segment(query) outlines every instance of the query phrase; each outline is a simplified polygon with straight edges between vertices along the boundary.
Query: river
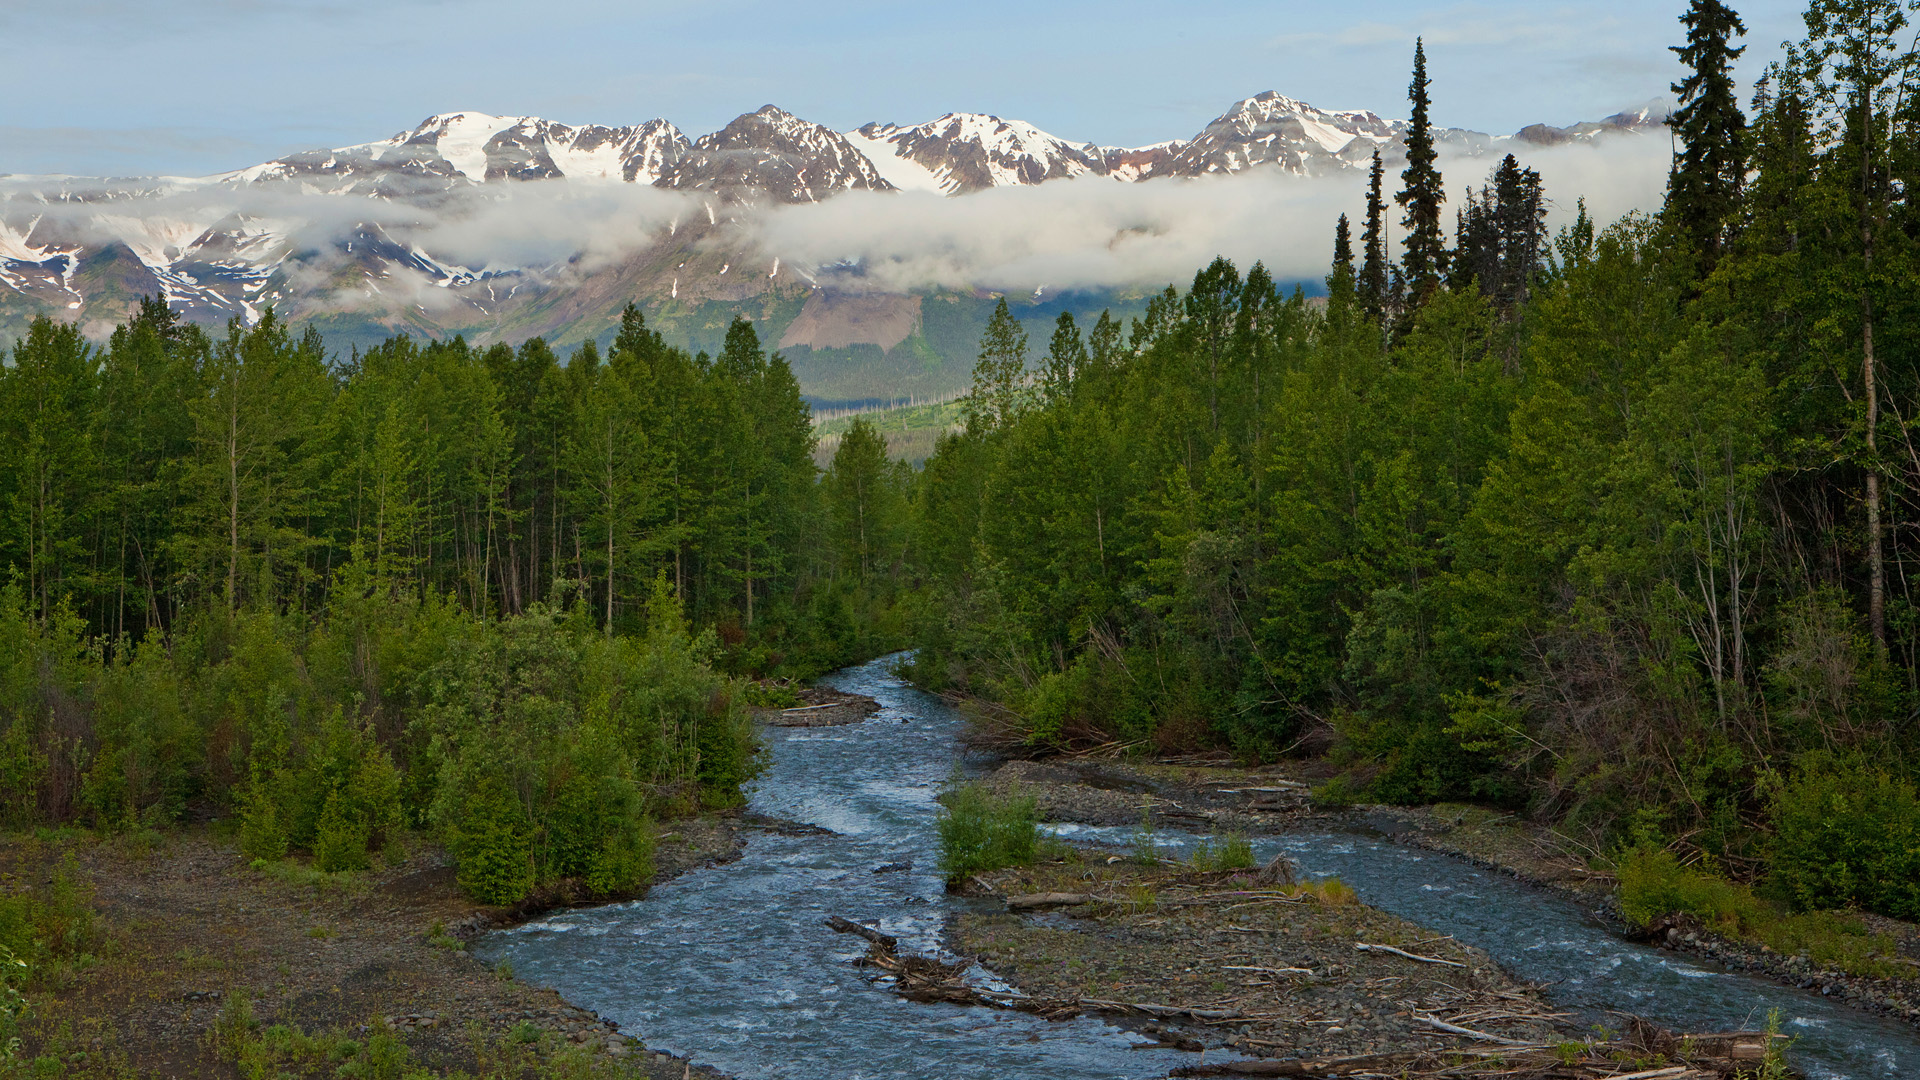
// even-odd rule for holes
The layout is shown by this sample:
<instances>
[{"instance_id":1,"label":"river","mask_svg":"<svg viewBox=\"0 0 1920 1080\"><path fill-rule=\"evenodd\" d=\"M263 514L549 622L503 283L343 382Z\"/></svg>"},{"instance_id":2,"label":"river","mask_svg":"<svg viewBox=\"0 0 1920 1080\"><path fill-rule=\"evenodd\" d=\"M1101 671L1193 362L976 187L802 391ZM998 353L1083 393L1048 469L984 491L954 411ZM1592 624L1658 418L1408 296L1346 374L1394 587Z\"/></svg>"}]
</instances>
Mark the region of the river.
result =
<instances>
[{"instance_id":1,"label":"river","mask_svg":"<svg viewBox=\"0 0 1920 1080\"><path fill-rule=\"evenodd\" d=\"M851 964L865 946L822 925L834 913L879 926L900 939L902 952L935 951L945 916L972 901L946 896L937 871L936 796L959 762L962 719L939 699L904 684L883 660L836 672L822 683L876 698L883 708L868 721L840 728L767 728L770 764L751 793L753 811L829 829L834 835L754 835L739 861L690 872L658 887L642 901L565 912L486 937L475 950L487 962L508 958L519 978L555 989L647 1041L745 1080L922 1080L1139 1080L1194 1061L1195 1054L1129 1048L1146 1039L1091 1017L1058 1023L1000 1010L908 1003L872 985L872 972ZM1623 939L1573 901L1449 857L1411 849L1358 828L1350 832L1297 833L1255 839L1261 857L1283 849L1310 876L1338 875L1368 903L1486 950L1517 977L1549 984L1548 998L1603 1025L1615 1010L1637 1014L1673 1029L1704 1031L1758 1026L1776 1007L1795 1042L1793 1063L1820 1080L1876 1080L1920 1075L1920 1034L1905 1024ZM1061 826L1068 837L1125 842L1125 830ZM1162 832L1158 839L1177 849L1195 838ZM912 869L875 872L907 861Z\"/></svg>"}]
</instances>

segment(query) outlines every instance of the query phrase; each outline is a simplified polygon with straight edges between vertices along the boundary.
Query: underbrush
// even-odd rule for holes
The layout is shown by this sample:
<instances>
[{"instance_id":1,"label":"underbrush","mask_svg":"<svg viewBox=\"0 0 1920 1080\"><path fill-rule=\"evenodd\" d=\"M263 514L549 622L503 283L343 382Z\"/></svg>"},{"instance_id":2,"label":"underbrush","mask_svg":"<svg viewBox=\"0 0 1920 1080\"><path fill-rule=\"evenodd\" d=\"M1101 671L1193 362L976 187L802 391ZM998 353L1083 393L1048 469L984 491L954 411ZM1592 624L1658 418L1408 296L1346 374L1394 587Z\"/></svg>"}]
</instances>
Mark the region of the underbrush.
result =
<instances>
[{"instance_id":1,"label":"underbrush","mask_svg":"<svg viewBox=\"0 0 1920 1080\"><path fill-rule=\"evenodd\" d=\"M287 1023L264 1026L256 1019L247 994L237 992L230 995L207 1036L216 1054L248 1079L319 1078L353 1080L636 1080L647 1075L642 1066L561 1042L557 1036L524 1023L501 1036L490 1036L469 1027L468 1040L476 1071L433 1069L414 1062L409 1048L382 1025L359 1029L367 1034L340 1031L308 1032Z\"/></svg>"},{"instance_id":2,"label":"underbrush","mask_svg":"<svg viewBox=\"0 0 1920 1080\"><path fill-rule=\"evenodd\" d=\"M91 890L81 878L76 864L70 858L57 867L44 883L0 895L0 945L21 965L15 968L15 978L43 979L63 965L84 964L99 944L100 932L92 904Z\"/></svg>"},{"instance_id":3,"label":"underbrush","mask_svg":"<svg viewBox=\"0 0 1920 1080\"><path fill-rule=\"evenodd\" d=\"M998 796L981 784L970 783L953 786L943 795L944 811L936 823L941 844L941 869L949 881L960 881L975 873L1034 863L1041 845L1036 806L1032 798Z\"/></svg>"},{"instance_id":4,"label":"underbrush","mask_svg":"<svg viewBox=\"0 0 1920 1080\"><path fill-rule=\"evenodd\" d=\"M1668 851L1635 850L1622 857L1617 864L1619 913L1642 930L1671 915L1690 916L1707 930L1730 939L1763 945L1784 956L1804 956L1817 965L1864 977L1913 977L1914 969L1898 961L1897 943L1888 935L1871 933L1859 917L1844 911L1788 912L1748 886L1726 880L1698 867L1684 865Z\"/></svg>"}]
</instances>

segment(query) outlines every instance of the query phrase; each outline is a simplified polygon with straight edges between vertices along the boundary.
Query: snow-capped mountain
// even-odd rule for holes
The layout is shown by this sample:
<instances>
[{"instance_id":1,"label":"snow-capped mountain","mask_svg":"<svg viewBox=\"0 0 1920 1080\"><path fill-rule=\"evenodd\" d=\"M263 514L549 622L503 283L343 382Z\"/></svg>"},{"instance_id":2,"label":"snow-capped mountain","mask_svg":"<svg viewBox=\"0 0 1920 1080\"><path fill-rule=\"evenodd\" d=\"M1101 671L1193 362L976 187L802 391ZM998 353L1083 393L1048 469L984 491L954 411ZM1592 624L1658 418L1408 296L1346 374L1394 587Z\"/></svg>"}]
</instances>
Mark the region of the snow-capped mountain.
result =
<instances>
[{"instance_id":1,"label":"snow-capped mountain","mask_svg":"<svg viewBox=\"0 0 1920 1080\"><path fill-rule=\"evenodd\" d=\"M720 131L702 137L653 183L676 190L714 191L750 202L757 194L785 203L813 202L847 190L893 190L871 160L839 133L817 123L805 121L771 104L737 118Z\"/></svg>"},{"instance_id":2,"label":"snow-capped mountain","mask_svg":"<svg viewBox=\"0 0 1920 1080\"><path fill-rule=\"evenodd\" d=\"M234 185L288 183L310 191L405 198L432 194L463 183L478 184L502 180L593 179L654 184L685 156L691 144L674 125L660 118L629 127L571 126L532 117L497 117L470 111L433 115L414 128L381 141L293 155L210 179Z\"/></svg>"},{"instance_id":3,"label":"snow-capped mountain","mask_svg":"<svg viewBox=\"0 0 1920 1080\"><path fill-rule=\"evenodd\" d=\"M1111 173L1106 149L1090 143L1070 143L1026 123L983 114L949 113L931 122L911 127L872 122L847 135L898 189L936 191L951 195L1000 186L1037 184L1050 180Z\"/></svg>"},{"instance_id":4,"label":"snow-capped mountain","mask_svg":"<svg viewBox=\"0 0 1920 1080\"><path fill-rule=\"evenodd\" d=\"M213 177L99 181L0 177L0 337L13 336L34 315L47 314L101 329L122 318L142 294L162 293L194 321L253 320L270 304L291 318L348 317L435 335L456 330L503 335L553 332L568 321L597 318L636 297L688 302L807 287L810 272L756 246L742 225L769 204L813 204L847 192L926 192L959 198L985 189L1060 181L1140 183L1268 170L1307 177L1363 171L1376 149L1397 169L1407 124L1363 110L1330 111L1269 91L1240 101L1191 137L1126 149L1060 138L1022 121L975 113L950 113L917 126L871 123L843 133L768 105L694 141L663 118L623 127L569 125L534 117L442 112L384 140L296 154ZM560 251L529 242L512 252L447 253L431 228L486 212L513 217L505 197L522 189L575 194L616 190L603 185L637 185L707 196L703 208L637 227L609 208L608 230L638 229L606 251ZM1572 141L1593 142L1665 124L1658 104L1567 128L1536 125L1502 138L1454 128L1435 131L1442 148L1467 158Z\"/></svg>"}]
</instances>

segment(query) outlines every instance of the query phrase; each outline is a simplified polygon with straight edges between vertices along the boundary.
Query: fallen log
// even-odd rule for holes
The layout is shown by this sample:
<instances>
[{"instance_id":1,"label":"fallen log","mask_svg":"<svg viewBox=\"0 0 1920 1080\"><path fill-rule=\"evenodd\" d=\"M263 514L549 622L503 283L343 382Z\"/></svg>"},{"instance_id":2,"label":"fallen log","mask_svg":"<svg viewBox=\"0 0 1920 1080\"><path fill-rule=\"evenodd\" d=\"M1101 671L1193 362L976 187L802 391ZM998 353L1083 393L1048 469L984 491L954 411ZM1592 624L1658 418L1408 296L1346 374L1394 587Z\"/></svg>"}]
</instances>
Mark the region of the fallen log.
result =
<instances>
[{"instance_id":1,"label":"fallen log","mask_svg":"<svg viewBox=\"0 0 1920 1080\"><path fill-rule=\"evenodd\" d=\"M1086 893L1046 892L1042 893L1009 896L1006 900L1006 907L1011 911L1030 910L1051 907L1080 905L1091 902L1094 898Z\"/></svg>"},{"instance_id":2,"label":"fallen log","mask_svg":"<svg viewBox=\"0 0 1920 1080\"><path fill-rule=\"evenodd\" d=\"M836 915L826 919L826 925L837 932L852 934L886 950L890 953L897 947L897 939L872 928L851 921Z\"/></svg>"}]
</instances>

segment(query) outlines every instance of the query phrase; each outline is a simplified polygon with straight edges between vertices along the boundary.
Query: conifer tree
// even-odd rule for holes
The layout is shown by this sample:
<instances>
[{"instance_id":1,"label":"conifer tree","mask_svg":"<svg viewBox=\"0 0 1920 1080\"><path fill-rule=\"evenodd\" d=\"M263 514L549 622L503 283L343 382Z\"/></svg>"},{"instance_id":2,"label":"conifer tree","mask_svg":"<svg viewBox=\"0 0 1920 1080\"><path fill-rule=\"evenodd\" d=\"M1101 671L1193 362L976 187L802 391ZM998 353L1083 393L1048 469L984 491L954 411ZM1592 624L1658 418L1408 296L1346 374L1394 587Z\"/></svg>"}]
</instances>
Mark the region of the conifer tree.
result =
<instances>
[{"instance_id":1,"label":"conifer tree","mask_svg":"<svg viewBox=\"0 0 1920 1080\"><path fill-rule=\"evenodd\" d=\"M1028 343L1027 333L1012 315L1003 296L998 302L983 333L980 352L973 376L973 387L965 406L969 419L991 427L1007 423L1023 405Z\"/></svg>"},{"instance_id":2,"label":"conifer tree","mask_svg":"<svg viewBox=\"0 0 1920 1080\"><path fill-rule=\"evenodd\" d=\"M1343 269L1346 275L1350 278L1354 271L1354 262L1351 229L1347 214L1341 213L1336 224L1334 254L1334 271L1339 274Z\"/></svg>"},{"instance_id":3,"label":"conifer tree","mask_svg":"<svg viewBox=\"0 0 1920 1080\"><path fill-rule=\"evenodd\" d=\"M1370 165L1366 223L1361 237L1362 261L1357 283L1360 306L1368 317L1376 321L1383 321L1387 310L1389 283L1383 188L1384 165L1377 149Z\"/></svg>"},{"instance_id":4,"label":"conifer tree","mask_svg":"<svg viewBox=\"0 0 1920 1080\"><path fill-rule=\"evenodd\" d=\"M1423 42L1417 39L1409 96L1412 107L1409 130L1405 138L1407 166L1402 173L1403 187L1395 199L1405 210L1402 266L1410 309L1422 306L1440 285L1446 270L1447 255L1441 221L1441 210L1445 197L1441 175L1435 166L1437 151L1431 131L1429 81Z\"/></svg>"},{"instance_id":5,"label":"conifer tree","mask_svg":"<svg viewBox=\"0 0 1920 1080\"><path fill-rule=\"evenodd\" d=\"M1720 258L1747 174L1747 124L1737 100L1731 65L1745 50L1729 44L1746 30L1737 13L1719 0L1694 0L1681 21L1687 28L1687 44L1671 49L1689 69L1686 79L1671 86L1681 105L1669 121L1682 146L1674 156L1668 191L1666 212L1669 222L1692 240L1700 258L1702 274L1709 273Z\"/></svg>"},{"instance_id":6,"label":"conifer tree","mask_svg":"<svg viewBox=\"0 0 1920 1080\"><path fill-rule=\"evenodd\" d=\"M1088 362L1086 346L1081 333L1071 312L1062 312L1058 317L1041 373L1041 385L1044 398L1049 402L1054 402L1070 393L1075 379Z\"/></svg>"}]
</instances>

